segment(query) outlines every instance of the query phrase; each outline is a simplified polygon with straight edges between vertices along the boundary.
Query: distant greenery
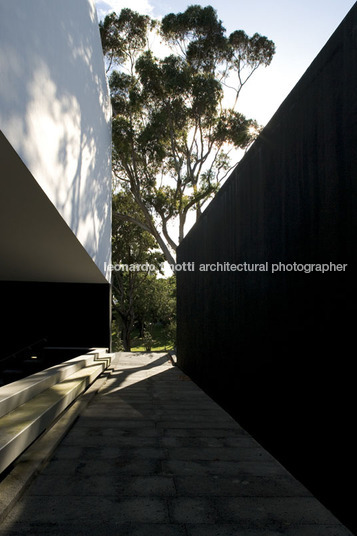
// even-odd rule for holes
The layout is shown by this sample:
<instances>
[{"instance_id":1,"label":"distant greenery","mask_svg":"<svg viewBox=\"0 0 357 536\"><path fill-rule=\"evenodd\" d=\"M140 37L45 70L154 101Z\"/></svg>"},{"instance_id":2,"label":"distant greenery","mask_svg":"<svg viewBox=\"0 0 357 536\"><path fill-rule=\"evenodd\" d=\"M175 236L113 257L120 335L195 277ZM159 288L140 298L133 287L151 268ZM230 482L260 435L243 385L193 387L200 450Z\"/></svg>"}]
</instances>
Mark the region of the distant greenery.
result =
<instances>
[{"instance_id":1,"label":"distant greenery","mask_svg":"<svg viewBox=\"0 0 357 536\"><path fill-rule=\"evenodd\" d=\"M130 196L124 192L119 192L113 196L112 247L112 265L122 267L134 267L150 265L152 270L137 270L125 269L113 270L112 274L113 346L116 351L123 349L129 352L133 346L132 337L136 329L140 340L139 345L149 349L158 345L165 347L174 344L175 334L176 300L176 280L174 276L168 278L158 277L163 259L163 255L159 252L157 244L152 235L136 224L117 217L117 210L124 207L134 215L138 216L138 209ZM159 331L155 326L162 326Z\"/></svg>"},{"instance_id":2,"label":"distant greenery","mask_svg":"<svg viewBox=\"0 0 357 536\"><path fill-rule=\"evenodd\" d=\"M170 335L165 327L161 325L156 325L151 328L150 331L152 337L153 343L150 351L163 351L170 350L174 348L174 340ZM132 347L132 351L145 351L146 349L144 343L143 338L139 336L139 332L137 331L133 333Z\"/></svg>"},{"instance_id":3,"label":"distant greenery","mask_svg":"<svg viewBox=\"0 0 357 536\"><path fill-rule=\"evenodd\" d=\"M160 325L154 325L150 330L153 342L151 349L151 351L165 351L174 349L175 345L175 326L169 325L172 329L171 333L167 327ZM131 351L135 352L138 351L146 351L146 347L144 344L144 338L140 336L139 330L135 329L132 334L131 345ZM123 351L124 349L123 345L120 339L120 335L116 330L114 325L113 334L113 351Z\"/></svg>"}]
</instances>

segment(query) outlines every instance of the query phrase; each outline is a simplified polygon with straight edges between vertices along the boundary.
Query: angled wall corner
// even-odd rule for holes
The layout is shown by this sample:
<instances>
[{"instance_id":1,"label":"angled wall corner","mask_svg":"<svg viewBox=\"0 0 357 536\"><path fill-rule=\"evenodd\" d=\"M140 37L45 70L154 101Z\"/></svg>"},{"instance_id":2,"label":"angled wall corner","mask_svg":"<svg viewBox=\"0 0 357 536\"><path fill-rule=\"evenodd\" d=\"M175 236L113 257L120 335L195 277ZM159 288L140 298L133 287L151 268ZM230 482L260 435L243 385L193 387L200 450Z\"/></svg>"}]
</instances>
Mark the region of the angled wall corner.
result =
<instances>
[{"instance_id":1,"label":"angled wall corner","mask_svg":"<svg viewBox=\"0 0 357 536\"><path fill-rule=\"evenodd\" d=\"M110 271L106 268L111 262L111 108L95 7L93 0L63 0L56 2L45 0L18 0L0 3L0 155L0 289L3 307L8 312L2 325L3 341L0 358L32 343L37 339L46 340L46 345L65 348L110 347Z\"/></svg>"},{"instance_id":2,"label":"angled wall corner","mask_svg":"<svg viewBox=\"0 0 357 536\"><path fill-rule=\"evenodd\" d=\"M60 282L75 283L107 283L106 279L73 232L6 139L0 131L0 154L1 170L0 193L0 255L1 259L0 270L0 280L7 281Z\"/></svg>"},{"instance_id":3,"label":"angled wall corner","mask_svg":"<svg viewBox=\"0 0 357 536\"><path fill-rule=\"evenodd\" d=\"M49 2L45 0L18 0L0 4L0 128L25 165L101 271L109 281L110 276L104 266L110 262L111 206L111 140L110 103L95 7L92 0L62 0L58 2Z\"/></svg>"}]
</instances>

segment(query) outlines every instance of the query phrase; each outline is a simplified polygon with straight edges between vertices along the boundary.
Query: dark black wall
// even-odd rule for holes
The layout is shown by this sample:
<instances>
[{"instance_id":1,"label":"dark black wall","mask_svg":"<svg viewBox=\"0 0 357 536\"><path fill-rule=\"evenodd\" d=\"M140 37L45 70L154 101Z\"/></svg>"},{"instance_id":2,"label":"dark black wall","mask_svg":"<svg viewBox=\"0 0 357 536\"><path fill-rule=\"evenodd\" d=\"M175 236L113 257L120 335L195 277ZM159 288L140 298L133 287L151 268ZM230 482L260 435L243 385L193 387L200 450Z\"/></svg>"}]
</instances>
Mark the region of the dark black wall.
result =
<instances>
[{"instance_id":1,"label":"dark black wall","mask_svg":"<svg viewBox=\"0 0 357 536\"><path fill-rule=\"evenodd\" d=\"M178 364L198 383L223 405L325 503L343 522L356 529L356 514L348 484L353 488L356 477L356 455L354 433L355 410L356 248L357 116L357 5L355 5L197 223L178 248L178 263L195 261L195 271L178 271ZM216 262L243 263L294 263L335 263L348 264L346 271L325 273L217 272L200 272L199 264Z\"/></svg>"},{"instance_id":2,"label":"dark black wall","mask_svg":"<svg viewBox=\"0 0 357 536\"><path fill-rule=\"evenodd\" d=\"M0 288L2 319L0 328L1 336L1 358L39 339L46 338L46 346L57 347L79 347L83 348L98 347L110 348L110 304L111 300L109 284L50 283L40 282L13 282L1 281Z\"/></svg>"}]
</instances>

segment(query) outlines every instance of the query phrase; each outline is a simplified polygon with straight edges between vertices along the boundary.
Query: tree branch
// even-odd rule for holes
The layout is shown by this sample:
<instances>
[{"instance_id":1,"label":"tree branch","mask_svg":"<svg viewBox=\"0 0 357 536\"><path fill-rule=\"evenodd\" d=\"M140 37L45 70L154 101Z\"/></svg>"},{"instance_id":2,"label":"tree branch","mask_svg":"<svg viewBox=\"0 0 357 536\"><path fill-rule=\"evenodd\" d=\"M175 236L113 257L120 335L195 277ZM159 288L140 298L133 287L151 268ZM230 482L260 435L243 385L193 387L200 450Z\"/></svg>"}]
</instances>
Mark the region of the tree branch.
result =
<instances>
[{"instance_id":1,"label":"tree branch","mask_svg":"<svg viewBox=\"0 0 357 536\"><path fill-rule=\"evenodd\" d=\"M170 246L175 252L177 247L177 245L176 244L170 236L167 229L167 220L164 218L162 218L162 228L164 236L166 240Z\"/></svg>"},{"instance_id":2,"label":"tree branch","mask_svg":"<svg viewBox=\"0 0 357 536\"><path fill-rule=\"evenodd\" d=\"M135 218L128 215L119 213L115 213L115 216L119 218L120 220L129 222L139 226L140 227L144 230L150 233L151 233L151 229L145 224L139 220Z\"/></svg>"}]
</instances>

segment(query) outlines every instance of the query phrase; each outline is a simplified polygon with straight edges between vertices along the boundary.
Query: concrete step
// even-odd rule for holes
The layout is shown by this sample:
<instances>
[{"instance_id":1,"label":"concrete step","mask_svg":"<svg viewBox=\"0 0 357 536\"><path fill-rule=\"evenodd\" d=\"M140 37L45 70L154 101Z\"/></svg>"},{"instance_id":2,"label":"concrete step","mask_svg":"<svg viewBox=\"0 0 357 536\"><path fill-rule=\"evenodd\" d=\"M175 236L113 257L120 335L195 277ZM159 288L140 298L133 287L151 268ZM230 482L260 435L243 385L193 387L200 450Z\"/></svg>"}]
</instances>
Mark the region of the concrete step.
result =
<instances>
[{"instance_id":1,"label":"concrete step","mask_svg":"<svg viewBox=\"0 0 357 536\"><path fill-rule=\"evenodd\" d=\"M77 357L36 373L30 376L21 379L6 385L0 388L0 418L19 406L53 385L58 383L82 368L94 362L100 356L108 355L105 348L96 348L91 352Z\"/></svg>"},{"instance_id":2,"label":"concrete step","mask_svg":"<svg viewBox=\"0 0 357 536\"><path fill-rule=\"evenodd\" d=\"M3 399L4 403L7 399L7 409L22 398L26 400L0 418L1 437L0 442L0 473L6 469L45 429L49 427L58 416L108 367L111 361L112 354L97 351L83 359L78 358L54 367L57 370L48 369L23 380L1 387L0 392L5 389L9 397ZM24 389L18 393L14 392L10 398L9 387L17 388L14 384L20 384ZM53 385L47 386L47 381ZM40 376L34 380L33 376ZM24 386L20 382L25 382Z\"/></svg>"}]
</instances>

